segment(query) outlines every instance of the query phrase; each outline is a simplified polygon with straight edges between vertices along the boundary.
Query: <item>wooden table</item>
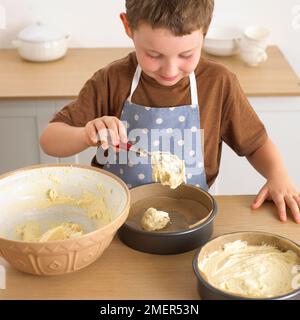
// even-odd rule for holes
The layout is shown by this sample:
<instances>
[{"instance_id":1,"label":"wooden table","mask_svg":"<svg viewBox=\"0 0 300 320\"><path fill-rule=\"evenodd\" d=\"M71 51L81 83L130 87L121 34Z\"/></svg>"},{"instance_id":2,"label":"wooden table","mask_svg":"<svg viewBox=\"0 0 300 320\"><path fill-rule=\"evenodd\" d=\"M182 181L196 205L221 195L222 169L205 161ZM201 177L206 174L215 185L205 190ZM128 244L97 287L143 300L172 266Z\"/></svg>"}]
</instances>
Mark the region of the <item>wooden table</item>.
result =
<instances>
[{"instance_id":1,"label":"wooden table","mask_svg":"<svg viewBox=\"0 0 300 320\"><path fill-rule=\"evenodd\" d=\"M130 52L134 50L133 48L82 48L78 49L69 49L67 56L60 60L46 63L41 63L29 62L21 59L15 49L0 49L0 99L54 99L63 98L72 99L76 97L85 82L99 69L111 62L125 56ZM300 86L298 78L277 46L269 46L268 51L269 59L256 68L248 67L240 60L238 56L228 57L220 57L204 55L223 64L236 74L247 96L300 96Z\"/></svg>"},{"instance_id":2,"label":"wooden table","mask_svg":"<svg viewBox=\"0 0 300 320\"><path fill-rule=\"evenodd\" d=\"M7 281L5 290L0 290L0 299L137 299L199 299L196 287L196 280L192 268L192 261L195 251L177 255L163 256L142 253L129 248L122 243L116 236L111 245L97 261L86 268L72 274L53 277L40 277L21 273L13 269L0 258L0 262L6 267ZM253 211L249 208L254 196L220 196L216 198L218 205L218 212L215 222L215 236L230 232L253 230L270 232L278 234L300 243L300 227L291 220L283 224L278 220L275 206L271 203L265 203L262 208Z\"/></svg>"}]
</instances>

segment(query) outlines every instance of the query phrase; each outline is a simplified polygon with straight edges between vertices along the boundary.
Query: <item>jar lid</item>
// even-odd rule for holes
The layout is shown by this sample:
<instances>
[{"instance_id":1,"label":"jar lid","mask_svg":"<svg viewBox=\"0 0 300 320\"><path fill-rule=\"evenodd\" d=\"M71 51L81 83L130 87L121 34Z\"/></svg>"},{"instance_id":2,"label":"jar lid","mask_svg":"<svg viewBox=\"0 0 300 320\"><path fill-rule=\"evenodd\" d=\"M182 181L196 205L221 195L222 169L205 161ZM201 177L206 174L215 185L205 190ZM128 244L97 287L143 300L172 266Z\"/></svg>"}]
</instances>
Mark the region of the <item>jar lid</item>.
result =
<instances>
[{"instance_id":1,"label":"jar lid","mask_svg":"<svg viewBox=\"0 0 300 320\"><path fill-rule=\"evenodd\" d=\"M21 31L18 35L19 40L34 42L40 42L51 41L60 39L65 36L63 35L61 31L52 26L45 24L41 22L37 22L37 23L30 25Z\"/></svg>"}]
</instances>

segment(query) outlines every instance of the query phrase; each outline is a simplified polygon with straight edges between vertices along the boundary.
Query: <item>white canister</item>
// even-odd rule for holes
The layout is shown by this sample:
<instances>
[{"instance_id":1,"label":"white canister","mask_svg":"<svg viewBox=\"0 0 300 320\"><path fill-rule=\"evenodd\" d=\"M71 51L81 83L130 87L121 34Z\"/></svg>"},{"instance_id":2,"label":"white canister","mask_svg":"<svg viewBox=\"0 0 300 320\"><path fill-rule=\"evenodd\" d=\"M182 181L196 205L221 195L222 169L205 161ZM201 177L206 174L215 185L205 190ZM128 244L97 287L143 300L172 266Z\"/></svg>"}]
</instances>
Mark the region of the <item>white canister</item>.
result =
<instances>
[{"instance_id":1,"label":"white canister","mask_svg":"<svg viewBox=\"0 0 300 320\"><path fill-rule=\"evenodd\" d=\"M25 59L30 61L43 62L56 60L63 57L66 54L68 46L69 35L65 35L61 32L55 28L40 22L34 24L27 27L18 34L18 39L12 42L14 46L18 48L18 52L21 57Z\"/></svg>"}]
</instances>

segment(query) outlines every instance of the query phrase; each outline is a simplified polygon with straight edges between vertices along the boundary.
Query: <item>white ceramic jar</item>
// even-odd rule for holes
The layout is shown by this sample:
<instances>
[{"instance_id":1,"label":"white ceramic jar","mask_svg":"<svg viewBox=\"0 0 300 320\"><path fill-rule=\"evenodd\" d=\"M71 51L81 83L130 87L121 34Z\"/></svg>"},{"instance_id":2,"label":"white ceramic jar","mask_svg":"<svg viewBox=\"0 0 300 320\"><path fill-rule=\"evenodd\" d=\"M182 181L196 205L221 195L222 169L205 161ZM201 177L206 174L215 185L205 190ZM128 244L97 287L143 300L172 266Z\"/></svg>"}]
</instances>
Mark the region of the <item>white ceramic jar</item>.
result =
<instances>
[{"instance_id":1,"label":"white ceramic jar","mask_svg":"<svg viewBox=\"0 0 300 320\"><path fill-rule=\"evenodd\" d=\"M69 35L65 35L55 28L40 22L34 24L27 27L18 34L18 38L12 42L14 46L18 48L18 52L21 57L25 59L30 61L43 62L56 60L62 58L66 54L68 46Z\"/></svg>"}]
</instances>

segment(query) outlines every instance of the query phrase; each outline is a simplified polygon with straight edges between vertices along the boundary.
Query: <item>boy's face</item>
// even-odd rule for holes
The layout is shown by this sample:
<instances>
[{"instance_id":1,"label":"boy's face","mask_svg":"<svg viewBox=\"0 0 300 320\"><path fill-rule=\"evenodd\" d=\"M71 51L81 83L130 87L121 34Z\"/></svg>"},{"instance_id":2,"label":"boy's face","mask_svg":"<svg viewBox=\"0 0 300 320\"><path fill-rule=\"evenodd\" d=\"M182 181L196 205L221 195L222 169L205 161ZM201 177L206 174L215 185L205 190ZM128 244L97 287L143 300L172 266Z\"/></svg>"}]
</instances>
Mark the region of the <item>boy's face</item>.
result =
<instances>
[{"instance_id":1,"label":"boy's face","mask_svg":"<svg viewBox=\"0 0 300 320\"><path fill-rule=\"evenodd\" d=\"M203 34L201 30L195 31L188 35L182 36L175 36L168 29L162 28L153 29L149 24L145 23L140 24L137 30L131 31L123 17L121 16L123 22L128 36L131 37L134 43L138 62L145 73L159 83L165 86L172 86L195 70L200 58L203 41Z\"/></svg>"}]
</instances>

